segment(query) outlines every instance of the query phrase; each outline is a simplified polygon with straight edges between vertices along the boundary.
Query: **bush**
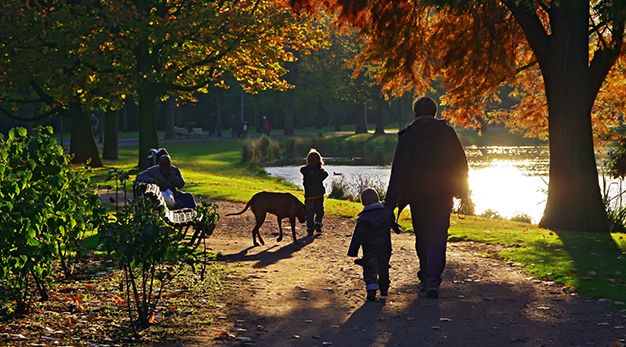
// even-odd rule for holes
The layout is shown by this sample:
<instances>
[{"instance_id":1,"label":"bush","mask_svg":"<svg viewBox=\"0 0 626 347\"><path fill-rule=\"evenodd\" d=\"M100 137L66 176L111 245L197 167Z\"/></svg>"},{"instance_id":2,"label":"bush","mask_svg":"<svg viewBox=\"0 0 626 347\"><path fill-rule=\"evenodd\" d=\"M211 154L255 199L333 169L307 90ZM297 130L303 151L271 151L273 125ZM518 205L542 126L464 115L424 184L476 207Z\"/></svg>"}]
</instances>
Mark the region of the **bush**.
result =
<instances>
[{"instance_id":1,"label":"bush","mask_svg":"<svg viewBox=\"0 0 626 347\"><path fill-rule=\"evenodd\" d=\"M280 144L265 134L258 139L255 140L248 138L241 140L242 162L250 162L256 165L272 160L279 159Z\"/></svg>"},{"instance_id":2,"label":"bush","mask_svg":"<svg viewBox=\"0 0 626 347\"><path fill-rule=\"evenodd\" d=\"M11 129L6 140L0 134L0 284L6 288L13 299L18 314L28 313L35 289L43 300L47 299L47 288L51 282L51 262L54 258L59 260L66 276L72 276L72 262L68 259L72 252L79 258L81 245L86 232L93 230L98 221L95 217L102 213L97 195L89 185L83 169L74 169L61 147L57 146L50 127L38 127L30 137L24 128Z\"/></svg>"},{"instance_id":3,"label":"bush","mask_svg":"<svg viewBox=\"0 0 626 347\"><path fill-rule=\"evenodd\" d=\"M341 178L332 182L331 188L331 192L328 197L343 200L350 200L360 202L360 193L366 188L373 188L378 194L381 201L385 199L387 186L386 182L377 176L373 176L362 174L341 176Z\"/></svg>"},{"instance_id":4,"label":"bush","mask_svg":"<svg viewBox=\"0 0 626 347\"><path fill-rule=\"evenodd\" d=\"M103 243L103 249L113 258L117 260L124 274L124 281L121 286L125 290L129 317L134 327L138 326L142 329L149 327L152 321L158 303L165 286L170 283L181 269L176 267L182 261L188 264L192 264L196 261L192 248L184 247L181 243L184 238L183 233L167 225L161 217L164 208L156 203L153 199L143 197L131 201L115 216L110 216L102 226L100 236ZM138 324L134 324L135 318Z\"/></svg>"},{"instance_id":5,"label":"bush","mask_svg":"<svg viewBox=\"0 0 626 347\"><path fill-rule=\"evenodd\" d=\"M532 223L532 219L528 214L522 213L515 213L517 214L510 218L511 222L512 221L527 223Z\"/></svg>"},{"instance_id":6,"label":"bush","mask_svg":"<svg viewBox=\"0 0 626 347\"><path fill-rule=\"evenodd\" d=\"M488 209L479 215L482 217L494 219L503 219L499 212L489 209Z\"/></svg>"}]
</instances>

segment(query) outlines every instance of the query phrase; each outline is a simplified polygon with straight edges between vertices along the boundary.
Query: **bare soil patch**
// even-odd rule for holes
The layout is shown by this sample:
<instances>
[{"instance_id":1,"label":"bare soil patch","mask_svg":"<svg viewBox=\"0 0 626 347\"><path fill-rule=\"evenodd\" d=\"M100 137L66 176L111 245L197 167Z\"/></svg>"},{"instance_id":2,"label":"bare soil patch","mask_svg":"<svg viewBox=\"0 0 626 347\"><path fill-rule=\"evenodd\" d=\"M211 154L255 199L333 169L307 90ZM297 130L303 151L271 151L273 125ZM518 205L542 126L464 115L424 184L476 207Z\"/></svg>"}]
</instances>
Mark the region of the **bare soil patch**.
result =
<instances>
[{"instance_id":1,"label":"bare soil patch","mask_svg":"<svg viewBox=\"0 0 626 347\"><path fill-rule=\"evenodd\" d=\"M393 247L390 276L392 281L389 295L374 302L366 302L361 270L346 253L355 221L344 218L325 218L323 233L308 238L305 229L298 229L299 244L293 244L289 232L281 243L277 243L278 231L275 217L270 214L260 230L267 244L253 248L251 235L254 219L250 211L242 215L222 218L209 242L211 248L222 253L230 266L238 270L244 280L227 289L232 291L229 301L218 314L219 318L203 333L180 342L186 346L213 346L236 345L267 346L561 346L626 346L626 317L623 306L614 306L608 301L587 299L565 291L559 285L530 278L518 267L484 255L499 251L500 247L468 242L452 242L448 248L448 261L439 299L429 299L417 290L417 260L413 234L392 235ZM241 210L244 204L219 201L220 215ZM290 228L286 220L283 228Z\"/></svg>"}]
</instances>

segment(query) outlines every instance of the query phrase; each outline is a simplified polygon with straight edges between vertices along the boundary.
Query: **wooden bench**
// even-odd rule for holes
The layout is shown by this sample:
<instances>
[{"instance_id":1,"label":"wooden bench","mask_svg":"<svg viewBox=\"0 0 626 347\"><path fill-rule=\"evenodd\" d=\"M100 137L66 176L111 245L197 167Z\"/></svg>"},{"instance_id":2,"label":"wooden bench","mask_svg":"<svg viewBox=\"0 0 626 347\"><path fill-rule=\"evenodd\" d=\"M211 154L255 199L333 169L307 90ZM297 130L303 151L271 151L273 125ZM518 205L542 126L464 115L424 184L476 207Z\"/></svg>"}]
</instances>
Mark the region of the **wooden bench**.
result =
<instances>
[{"instance_id":1,"label":"wooden bench","mask_svg":"<svg viewBox=\"0 0 626 347\"><path fill-rule=\"evenodd\" d=\"M161 193L159 186L153 183L145 183L135 182L133 189L134 198L148 198L164 208L162 218L167 224L175 228L186 236L190 227L193 227L194 232L187 244L192 247L197 247L203 239L210 236L215 228L215 223L207 223L203 221L202 215L198 215L197 211L191 208L169 209L164 198Z\"/></svg>"}]
</instances>

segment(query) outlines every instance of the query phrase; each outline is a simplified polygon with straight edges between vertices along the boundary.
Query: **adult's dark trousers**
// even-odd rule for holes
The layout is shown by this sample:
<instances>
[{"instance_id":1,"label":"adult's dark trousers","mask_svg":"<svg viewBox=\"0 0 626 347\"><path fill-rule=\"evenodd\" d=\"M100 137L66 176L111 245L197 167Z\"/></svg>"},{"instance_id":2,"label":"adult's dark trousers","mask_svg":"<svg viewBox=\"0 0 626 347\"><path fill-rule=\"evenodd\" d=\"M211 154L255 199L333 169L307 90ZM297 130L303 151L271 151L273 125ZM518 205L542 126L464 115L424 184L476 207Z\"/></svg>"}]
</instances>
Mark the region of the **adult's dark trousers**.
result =
<instances>
[{"instance_id":1,"label":"adult's dark trousers","mask_svg":"<svg viewBox=\"0 0 626 347\"><path fill-rule=\"evenodd\" d=\"M446 262L446 250L451 211L453 206L453 198L449 196L436 196L410 203L412 222L415 233L416 241L416 250L420 264L420 269L418 273L418 278L425 283L430 280L435 280L440 284L442 279L441 276L445 268Z\"/></svg>"},{"instance_id":2,"label":"adult's dark trousers","mask_svg":"<svg viewBox=\"0 0 626 347\"><path fill-rule=\"evenodd\" d=\"M193 196L191 193L183 192L177 190L174 194L174 197L177 205L181 208L195 208L196 204Z\"/></svg>"},{"instance_id":3,"label":"adult's dark trousers","mask_svg":"<svg viewBox=\"0 0 626 347\"><path fill-rule=\"evenodd\" d=\"M381 292L387 292L390 284L389 275L389 262L391 254L386 252L378 253L380 252L369 252L364 254L359 263L363 268L363 277L366 284L366 290L376 290L380 289Z\"/></svg>"}]
</instances>

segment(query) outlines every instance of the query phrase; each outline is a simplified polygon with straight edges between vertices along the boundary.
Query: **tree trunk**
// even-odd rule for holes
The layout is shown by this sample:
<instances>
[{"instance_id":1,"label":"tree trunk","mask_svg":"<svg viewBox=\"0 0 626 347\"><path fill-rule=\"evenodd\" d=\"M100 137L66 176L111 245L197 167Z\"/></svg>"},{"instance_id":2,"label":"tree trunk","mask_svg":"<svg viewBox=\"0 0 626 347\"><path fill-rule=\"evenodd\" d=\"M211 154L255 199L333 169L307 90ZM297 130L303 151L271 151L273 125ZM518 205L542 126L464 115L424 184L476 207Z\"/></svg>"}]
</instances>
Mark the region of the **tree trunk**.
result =
<instances>
[{"instance_id":1,"label":"tree trunk","mask_svg":"<svg viewBox=\"0 0 626 347\"><path fill-rule=\"evenodd\" d=\"M384 100L382 98L378 98L377 100L376 115L376 125L375 134L385 134L384 128L383 107Z\"/></svg>"},{"instance_id":2,"label":"tree trunk","mask_svg":"<svg viewBox=\"0 0 626 347\"><path fill-rule=\"evenodd\" d=\"M159 146L156 123L155 119L156 111L155 102L157 94L151 90L153 86L146 84L138 88L139 104L139 112L138 116L139 120L139 135L138 166L140 170L146 170L150 165L148 157L151 149L157 149Z\"/></svg>"},{"instance_id":3,"label":"tree trunk","mask_svg":"<svg viewBox=\"0 0 626 347\"><path fill-rule=\"evenodd\" d=\"M102 167L98 149L93 135L91 130L91 126L89 116L86 112L82 112L81 104L72 103L67 111L72 120L72 124L70 146L70 154L73 155L72 163L78 163L85 164L89 162L88 166L95 167Z\"/></svg>"},{"instance_id":4,"label":"tree trunk","mask_svg":"<svg viewBox=\"0 0 626 347\"><path fill-rule=\"evenodd\" d=\"M258 93L252 95L253 97L253 103L252 101L253 111L252 124L248 125L250 130L252 126L255 128L257 132L261 133L259 118L260 118L259 111L259 98Z\"/></svg>"},{"instance_id":5,"label":"tree trunk","mask_svg":"<svg viewBox=\"0 0 626 347\"><path fill-rule=\"evenodd\" d=\"M551 13L553 30L547 50L538 54L539 62L545 82L549 116L550 176L547 203L540 226L548 229L596 232L609 232L609 226L599 187L597 167L594 154L591 118L591 112L597 92L593 87L589 66L588 49L588 6L556 6Z\"/></svg>"},{"instance_id":6,"label":"tree trunk","mask_svg":"<svg viewBox=\"0 0 626 347\"><path fill-rule=\"evenodd\" d=\"M176 135L175 132L176 118L176 114L178 110L173 96L167 100L165 109L166 118L165 129L165 134L164 139L174 139Z\"/></svg>"},{"instance_id":7,"label":"tree trunk","mask_svg":"<svg viewBox=\"0 0 626 347\"><path fill-rule=\"evenodd\" d=\"M367 129L366 121L367 113L367 107L365 103L361 106L363 106L363 113L357 111L355 116L356 120L356 127L355 134L363 134L368 132Z\"/></svg>"},{"instance_id":8,"label":"tree trunk","mask_svg":"<svg viewBox=\"0 0 626 347\"><path fill-rule=\"evenodd\" d=\"M105 115L104 138L103 152L102 159L118 159L118 139L119 117L119 110L108 110Z\"/></svg>"},{"instance_id":9,"label":"tree trunk","mask_svg":"<svg viewBox=\"0 0 626 347\"><path fill-rule=\"evenodd\" d=\"M292 88L286 91L285 110L284 132L283 134L287 136L293 136L295 132L294 131L294 122L295 102L296 88ZM298 78L298 60L286 63L286 67L289 72L287 74L286 79L289 84L296 86Z\"/></svg>"},{"instance_id":10,"label":"tree trunk","mask_svg":"<svg viewBox=\"0 0 626 347\"><path fill-rule=\"evenodd\" d=\"M322 100L318 98L317 107L316 130L317 129L322 129L322 123L325 112L324 107Z\"/></svg>"},{"instance_id":11,"label":"tree trunk","mask_svg":"<svg viewBox=\"0 0 626 347\"><path fill-rule=\"evenodd\" d=\"M216 137L223 137L222 130L222 110L221 108L222 104L221 99L222 101L222 93L221 88L217 87L215 87L216 101Z\"/></svg>"},{"instance_id":12,"label":"tree trunk","mask_svg":"<svg viewBox=\"0 0 626 347\"><path fill-rule=\"evenodd\" d=\"M342 131L341 130L339 122L339 118L336 106L335 105L335 101L333 97L331 97L330 100L330 105L332 117L333 118L334 130L338 132L338 131Z\"/></svg>"}]
</instances>

